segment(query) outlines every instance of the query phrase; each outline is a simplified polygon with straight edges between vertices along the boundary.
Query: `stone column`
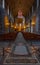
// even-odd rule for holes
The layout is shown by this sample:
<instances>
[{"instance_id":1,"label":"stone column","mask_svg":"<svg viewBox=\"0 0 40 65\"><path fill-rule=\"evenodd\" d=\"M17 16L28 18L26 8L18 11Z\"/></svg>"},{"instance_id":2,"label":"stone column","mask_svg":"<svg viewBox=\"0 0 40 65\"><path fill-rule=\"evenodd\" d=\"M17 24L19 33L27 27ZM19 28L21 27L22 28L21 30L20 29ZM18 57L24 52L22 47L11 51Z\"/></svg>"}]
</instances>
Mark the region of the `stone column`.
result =
<instances>
[{"instance_id":1,"label":"stone column","mask_svg":"<svg viewBox=\"0 0 40 65\"><path fill-rule=\"evenodd\" d=\"M0 6L2 4L2 0L0 0Z\"/></svg>"},{"instance_id":2,"label":"stone column","mask_svg":"<svg viewBox=\"0 0 40 65\"><path fill-rule=\"evenodd\" d=\"M7 11L8 15L10 15L10 12L9 5Z\"/></svg>"},{"instance_id":3,"label":"stone column","mask_svg":"<svg viewBox=\"0 0 40 65\"><path fill-rule=\"evenodd\" d=\"M31 24L32 20L30 20L30 33L31 31Z\"/></svg>"},{"instance_id":4,"label":"stone column","mask_svg":"<svg viewBox=\"0 0 40 65\"><path fill-rule=\"evenodd\" d=\"M38 23L39 19L38 15L37 13L36 20L36 33L38 33L38 27L39 21Z\"/></svg>"},{"instance_id":5,"label":"stone column","mask_svg":"<svg viewBox=\"0 0 40 65\"><path fill-rule=\"evenodd\" d=\"M33 5L32 7L32 16L33 14Z\"/></svg>"},{"instance_id":6,"label":"stone column","mask_svg":"<svg viewBox=\"0 0 40 65\"><path fill-rule=\"evenodd\" d=\"M39 0L37 0L37 10L36 21L36 32L39 33L40 33L40 11Z\"/></svg>"},{"instance_id":7,"label":"stone column","mask_svg":"<svg viewBox=\"0 0 40 65\"><path fill-rule=\"evenodd\" d=\"M39 0L37 0L37 9L39 6Z\"/></svg>"},{"instance_id":8,"label":"stone column","mask_svg":"<svg viewBox=\"0 0 40 65\"><path fill-rule=\"evenodd\" d=\"M40 34L40 8L39 6L38 13L38 31Z\"/></svg>"},{"instance_id":9,"label":"stone column","mask_svg":"<svg viewBox=\"0 0 40 65\"><path fill-rule=\"evenodd\" d=\"M36 19L36 32L40 33L40 11L38 11Z\"/></svg>"},{"instance_id":10,"label":"stone column","mask_svg":"<svg viewBox=\"0 0 40 65\"><path fill-rule=\"evenodd\" d=\"M2 7L5 8L5 0L2 0Z\"/></svg>"}]
</instances>

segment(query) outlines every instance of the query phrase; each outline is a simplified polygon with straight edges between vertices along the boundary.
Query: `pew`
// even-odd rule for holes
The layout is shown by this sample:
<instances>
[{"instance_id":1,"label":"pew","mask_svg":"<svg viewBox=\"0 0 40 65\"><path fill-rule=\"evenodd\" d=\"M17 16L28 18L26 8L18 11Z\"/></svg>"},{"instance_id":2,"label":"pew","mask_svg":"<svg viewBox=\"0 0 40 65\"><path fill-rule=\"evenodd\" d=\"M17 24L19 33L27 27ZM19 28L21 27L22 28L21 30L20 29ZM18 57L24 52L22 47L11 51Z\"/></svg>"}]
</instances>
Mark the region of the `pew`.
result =
<instances>
[{"instance_id":1,"label":"pew","mask_svg":"<svg viewBox=\"0 0 40 65\"><path fill-rule=\"evenodd\" d=\"M0 37L0 41L12 40L14 41L17 35L17 32L11 32L13 33L9 33L1 34Z\"/></svg>"},{"instance_id":2,"label":"pew","mask_svg":"<svg viewBox=\"0 0 40 65\"><path fill-rule=\"evenodd\" d=\"M26 40L40 40L40 35L32 33L26 32L22 32L23 35Z\"/></svg>"}]
</instances>

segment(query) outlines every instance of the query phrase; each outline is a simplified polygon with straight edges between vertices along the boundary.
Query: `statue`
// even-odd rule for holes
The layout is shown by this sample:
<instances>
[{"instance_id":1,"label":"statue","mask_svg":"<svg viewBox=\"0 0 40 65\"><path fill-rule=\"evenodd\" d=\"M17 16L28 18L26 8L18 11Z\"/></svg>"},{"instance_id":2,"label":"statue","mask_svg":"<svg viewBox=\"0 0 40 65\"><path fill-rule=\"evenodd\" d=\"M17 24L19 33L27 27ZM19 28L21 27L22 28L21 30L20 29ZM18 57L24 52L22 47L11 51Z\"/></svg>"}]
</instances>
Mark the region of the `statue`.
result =
<instances>
[{"instance_id":1,"label":"statue","mask_svg":"<svg viewBox=\"0 0 40 65\"><path fill-rule=\"evenodd\" d=\"M24 25L25 21L25 17L23 15L22 11L20 9L18 12L18 17L16 17L24 20L22 22Z\"/></svg>"}]
</instances>

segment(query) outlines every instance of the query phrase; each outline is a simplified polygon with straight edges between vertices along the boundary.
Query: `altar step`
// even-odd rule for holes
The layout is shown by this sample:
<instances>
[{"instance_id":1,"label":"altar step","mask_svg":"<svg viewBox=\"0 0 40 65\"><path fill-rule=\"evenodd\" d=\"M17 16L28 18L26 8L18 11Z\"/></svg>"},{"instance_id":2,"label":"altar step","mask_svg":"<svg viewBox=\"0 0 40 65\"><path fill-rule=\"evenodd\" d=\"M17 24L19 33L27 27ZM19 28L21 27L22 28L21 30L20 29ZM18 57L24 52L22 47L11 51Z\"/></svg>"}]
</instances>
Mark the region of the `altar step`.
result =
<instances>
[{"instance_id":1,"label":"altar step","mask_svg":"<svg viewBox=\"0 0 40 65\"><path fill-rule=\"evenodd\" d=\"M7 59L5 63L3 64L9 64L20 63L38 63L36 59L18 59L14 58L16 59L12 58L11 59Z\"/></svg>"},{"instance_id":2,"label":"altar step","mask_svg":"<svg viewBox=\"0 0 40 65\"><path fill-rule=\"evenodd\" d=\"M15 64L11 63L13 64L2 64L5 65L40 65L40 63L13 63Z\"/></svg>"},{"instance_id":3,"label":"altar step","mask_svg":"<svg viewBox=\"0 0 40 65\"><path fill-rule=\"evenodd\" d=\"M24 64L29 63L38 63L38 60L37 62L36 58L29 57L26 55L21 56L23 55L9 55L9 57L5 59L4 64L13 64L20 63L21 64L26 63Z\"/></svg>"}]
</instances>

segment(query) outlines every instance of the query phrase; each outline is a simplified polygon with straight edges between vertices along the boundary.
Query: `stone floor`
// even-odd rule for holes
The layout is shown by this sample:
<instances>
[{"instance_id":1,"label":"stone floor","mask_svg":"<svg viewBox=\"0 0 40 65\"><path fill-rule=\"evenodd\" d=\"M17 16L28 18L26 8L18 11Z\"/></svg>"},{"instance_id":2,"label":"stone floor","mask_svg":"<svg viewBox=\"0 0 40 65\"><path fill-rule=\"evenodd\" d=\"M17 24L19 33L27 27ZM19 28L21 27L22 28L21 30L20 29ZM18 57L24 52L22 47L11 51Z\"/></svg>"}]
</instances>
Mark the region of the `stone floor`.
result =
<instances>
[{"instance_id":1,"label":"stone floor","mask_svg":"<svg viewBox=\"0 0 40 65\"><path fill-rule=\"evenodd\" d=\"M26 63L37 63L35 64L40 63L38 59L35 54L32 54L31 46L32 48L31 43L32 42L28 40L26 41L20 31L16 38L14 42L12 41L10 42L9 40L8 45L11 44L10 47L10 52L9 53L5 53L6 55L6 56L3 62L4 65L12 65L10 64L14 65L15 63L15 65L19 64L20 65L20 63L23 64L24 62L24 65L26 65ZM34 43L33 41L32 43ZM38 40L38 42L39 42L39 41ZM6 41L6 43L7 43L7 42ZM39 47L40 47L40 46L39 45Z\"/></svg>"}]
</instances>

